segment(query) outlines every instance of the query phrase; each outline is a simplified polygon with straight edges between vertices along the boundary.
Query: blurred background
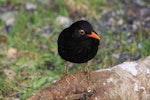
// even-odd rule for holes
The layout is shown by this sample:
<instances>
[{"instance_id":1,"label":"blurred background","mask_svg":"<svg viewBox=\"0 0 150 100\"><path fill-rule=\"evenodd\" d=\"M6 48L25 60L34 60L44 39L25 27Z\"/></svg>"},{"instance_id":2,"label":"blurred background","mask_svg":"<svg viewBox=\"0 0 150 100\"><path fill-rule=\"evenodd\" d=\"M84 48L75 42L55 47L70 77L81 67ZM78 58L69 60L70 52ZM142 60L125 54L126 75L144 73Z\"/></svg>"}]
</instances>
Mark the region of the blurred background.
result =
<instances>
[{"instance_id":1,"label":"blurred background","mask_svg":"<svg viewBox=\"0 0 150 100\"><path fill-rule=\"evenodd\" d=\"M96 56L92 61L92 66L93 70L96 70L106 68L110 68L117 64L121 63L125 61L134 61L147 56L150 55L150 0L0 0L0 99L14 100L18 100L25 99L31 95L36 91L45 87L47 87L58 79L62 76L65 64L64 60L59 57L57 50L57 40L58 36L62 30L70 25L74 22L78 20L84 19L89 21L93 25L94 29L101 37L101 41L98 52ZM73 73L81 69L81 68L87 64L75 64L69 63L69 73Z\"/></svg>"}]
</instances>

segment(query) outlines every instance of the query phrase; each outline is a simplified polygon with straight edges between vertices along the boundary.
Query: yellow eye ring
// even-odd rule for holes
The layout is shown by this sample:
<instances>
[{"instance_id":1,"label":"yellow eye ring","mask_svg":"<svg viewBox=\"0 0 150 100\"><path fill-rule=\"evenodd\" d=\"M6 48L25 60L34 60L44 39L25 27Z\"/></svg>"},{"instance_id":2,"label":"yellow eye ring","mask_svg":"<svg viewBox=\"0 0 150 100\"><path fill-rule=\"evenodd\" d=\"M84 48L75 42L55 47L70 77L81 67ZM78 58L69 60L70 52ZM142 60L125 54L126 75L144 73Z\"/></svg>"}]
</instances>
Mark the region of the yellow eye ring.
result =
<instances>
[{"instance_id":1,"label":"yellow eye ring","mask_svg":"<svg viewBox=\"0 0 150 100\"><path fill-rule=\"evenodd\" d=\"M82 35L86 34L85 33L85 31L83 30L79 30L79 33Z\"/></svg>"}]
</instances>

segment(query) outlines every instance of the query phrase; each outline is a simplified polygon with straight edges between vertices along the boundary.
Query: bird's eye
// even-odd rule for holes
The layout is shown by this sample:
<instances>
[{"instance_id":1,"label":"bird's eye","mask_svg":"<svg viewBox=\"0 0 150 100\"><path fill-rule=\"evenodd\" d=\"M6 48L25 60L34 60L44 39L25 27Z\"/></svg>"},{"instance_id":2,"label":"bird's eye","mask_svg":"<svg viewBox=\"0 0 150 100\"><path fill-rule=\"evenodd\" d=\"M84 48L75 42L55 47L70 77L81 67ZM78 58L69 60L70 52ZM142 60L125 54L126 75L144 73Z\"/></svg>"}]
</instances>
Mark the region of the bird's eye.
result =
<instances>
[{"instance_id":1,"label":"bird's eye","mask_svg":"<svg viewBox=\"0 0 150 100\"><path fill-rule=\"evenodd\" d=\"M85 31L83 30L79 30L79 33L82 35L86 34L85 33Z\"/></svg>"}]
</instances>

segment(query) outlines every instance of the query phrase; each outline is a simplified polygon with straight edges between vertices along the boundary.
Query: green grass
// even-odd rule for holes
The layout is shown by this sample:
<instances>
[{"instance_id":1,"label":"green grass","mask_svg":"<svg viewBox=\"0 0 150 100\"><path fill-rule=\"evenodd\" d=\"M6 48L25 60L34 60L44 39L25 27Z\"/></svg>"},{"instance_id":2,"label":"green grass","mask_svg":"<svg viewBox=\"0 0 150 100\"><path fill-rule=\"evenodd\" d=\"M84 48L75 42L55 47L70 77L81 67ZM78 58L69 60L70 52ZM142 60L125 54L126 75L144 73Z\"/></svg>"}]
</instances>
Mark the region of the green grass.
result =
<instances>
[{"instance_id":1,"label":"green grass","mask_svg":"<svg viewBox=\"0 0 150 100\"><path fill-rule=\"evenodd\" d=\"M33 12L27 12L22 5L21 7L16 15L16 22L11 33L7 34L8 33L0 33L5 35L7 42L0 45L0 99L10 98L14 97L18 97L20 95L21 99L25 99L31 95L36 91L42 88L47 87L55 80L59 79L59 78L63 73L65 62L59 56L57 52L57 41L58 35L62 29L61 25L58 25L55 21L56 16L61 15L69 16L63 1L61 0L57 0L50 6L36 3L36 0L32 0L32 2L37 4L38 6L37 10ZM128 45L126 39L126 32L116 36L113 35L111 30L109 30L107 35L103 34L102 35L101 45L108 37L108 44L106 48L100 48L95 58L92 62L93 62L94 69L105 68L110 67L116 64L120 63L117 59L110 55L114 53L120 54L122 52L126 52L132 55L137 52L143 57L150 55L150 48L149 40L144 38L140 29L138 35L134 41L132 45ZM7 57L7 50L12 47L17 49L18 56L13 64L7 65L2 62L6 61L11 62L13 59ZM98 10L100 6L108 6L105 0L100 1L98 0L92 0L92 2L89 0L85 4L93 9ZM47 37L43 36L38 29L42 29L46 24L50 24L51 32ZM7 77L3 71L5 69L9 69L15 72L16 76L11 80L7 80ZM85 63L81 65L74 65L75 68L68 72L72 73L86 65ZM50 62L55 68L54 70L48 70L45 65L46 62ZM116 37L120 44L119 49L115 49L113 44ZM19 2L23 3L27 1L11 0L12 4L21 3ZM141 42L143 47L140 50L137 46L137 42ZM2 21L0 21L0 30L5 23ZM86 1L78 0L77 2L81 4ZM102 63L98 62L99 59ZM5 0L0 2L6 2Z\"/></svg>"},{"instance_id":2,"label":"green grass","mask_svg":"<svg viewBox=\"0 0 150 100\"><path fill-rule=\"evenodd\" d=\"M96 0L89 0L88 2L84 0L76 0L76 2L77 2L82 5L83 5L83 4L88 6L89 8L93 10L97 10L102 6L106 6L107 5L107 1L105 0L100 0L102 1Z\"/></svg>"}]
</instances>

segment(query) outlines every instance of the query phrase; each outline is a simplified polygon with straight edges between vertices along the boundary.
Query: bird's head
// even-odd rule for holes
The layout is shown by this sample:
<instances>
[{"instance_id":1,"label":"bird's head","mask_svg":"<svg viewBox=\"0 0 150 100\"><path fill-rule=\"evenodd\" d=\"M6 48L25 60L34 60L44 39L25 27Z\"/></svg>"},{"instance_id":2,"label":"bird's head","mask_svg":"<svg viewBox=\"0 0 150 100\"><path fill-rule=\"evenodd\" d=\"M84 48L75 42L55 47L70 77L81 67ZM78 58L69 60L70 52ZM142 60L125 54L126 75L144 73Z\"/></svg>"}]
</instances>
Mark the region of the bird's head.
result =
<instances>
[{"instance_id":1,"label":"bird's head","mask_svg":"<svg viewBox=\"0 0 150 100\"><path fill-rule=\"evenodd\" d=\"M97 34L93 29L92 25L88 22L83 20L79 20L81 21L78 21L70 26L71 29L73 33L72 32L72 37L75 38L85 38L83 39L88 38L92 38L97 40L100 41L100 38Z\"/></svg>"}]
</instances>

